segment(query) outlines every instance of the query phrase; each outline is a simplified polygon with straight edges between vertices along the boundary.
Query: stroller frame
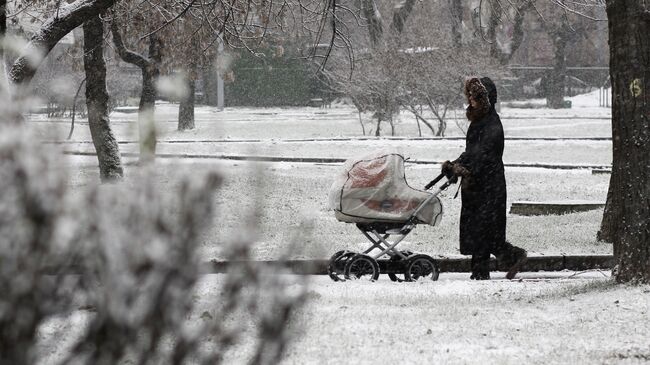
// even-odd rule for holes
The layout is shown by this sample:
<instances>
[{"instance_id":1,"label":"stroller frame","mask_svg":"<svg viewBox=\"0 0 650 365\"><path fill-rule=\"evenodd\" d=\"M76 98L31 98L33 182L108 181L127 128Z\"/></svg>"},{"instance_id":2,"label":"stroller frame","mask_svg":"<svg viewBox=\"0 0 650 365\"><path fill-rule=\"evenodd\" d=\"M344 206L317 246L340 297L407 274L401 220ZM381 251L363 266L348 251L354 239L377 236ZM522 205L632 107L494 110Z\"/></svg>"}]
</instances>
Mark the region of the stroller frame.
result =
<instances>
[{"instance_id":1,"label":"stroller frame","mask_svg":"<svg viewBox=\"0 0 650 365\"><path fill-rule=\"evenodd\" d=\"M409 251L402 251L395 249L420 222L417 215L429 202L456 181L456 177L442 173L424 187L428 190L440 181L443 177L447 177L447 181L435 189L430 196L421 203L405 222L386 222L356 223L357 227L372 244L361 253L345 250L336 252L330 259L328 267L328 275L335 281L341 281L366 277L373 281L378 279L380 273L387 274L392 281L412 281L428 277L436 281L439 274L439 265L431 256L423 254L415 254ZM400 237L391 242L389 238L393 235L399 235ZM376 254L368 255L375 250L380 250ZM385 256L389 256L389 259L380 259Z\"/></svg>"}]
</instances>

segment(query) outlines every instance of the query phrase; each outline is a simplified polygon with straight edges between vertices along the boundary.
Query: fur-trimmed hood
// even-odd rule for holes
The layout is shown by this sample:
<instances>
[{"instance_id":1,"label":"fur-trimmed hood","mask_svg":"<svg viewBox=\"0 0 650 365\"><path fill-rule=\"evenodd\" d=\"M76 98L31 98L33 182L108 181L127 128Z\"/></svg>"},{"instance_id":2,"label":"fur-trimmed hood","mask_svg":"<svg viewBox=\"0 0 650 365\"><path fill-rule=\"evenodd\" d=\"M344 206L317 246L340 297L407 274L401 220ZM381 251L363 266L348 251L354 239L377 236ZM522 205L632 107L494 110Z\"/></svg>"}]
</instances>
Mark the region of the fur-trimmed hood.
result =
<instances>
[{"instance_id":1,"label":"fur-trimmed hood","mask_svg":"<svg viewBox=\"0 0 650 365\"><path fill-rule=\"evenodd\" d=\"M464 91L468 105L466 113L467 117L471 122L475 122L481 120L484 116L488 114L491 108L491 104L488 95L488 91L478 78L474 77L469 79L465 83ZM472 105L472 100L477 105L475 106Z\"/></svg>"},{"instance_id":2,"label":"fur-trimmed hood","mask_svg":"<svg viewBox=\"0 0 650 365\"><path fill-rule=\"evenodd\" d=\"M496 86L492 80L488 77L483 77L479 80L485 87L488 93L488 97L489 101L493 108L495 106L497 102L497 91Z\"/></svg>"}]
</instances>

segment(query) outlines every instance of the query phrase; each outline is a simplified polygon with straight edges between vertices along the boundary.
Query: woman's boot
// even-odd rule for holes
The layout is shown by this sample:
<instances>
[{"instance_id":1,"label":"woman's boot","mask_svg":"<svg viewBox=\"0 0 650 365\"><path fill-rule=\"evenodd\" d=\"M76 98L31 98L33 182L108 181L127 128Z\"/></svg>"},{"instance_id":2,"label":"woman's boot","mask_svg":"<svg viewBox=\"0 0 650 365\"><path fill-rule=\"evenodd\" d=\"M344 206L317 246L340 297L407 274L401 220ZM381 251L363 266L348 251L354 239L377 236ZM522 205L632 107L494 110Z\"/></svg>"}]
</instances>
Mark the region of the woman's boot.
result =
<instances>
[{"instance_id":1,"label":"woman's boot","mask_svg":"<svg viewBox=\"0 0 650 365\"><path fill-rule=\"evenodd\" d=\"M472 273L469 279L476 280L490 280L489 265L489 254L485 255L484 253L479 255L472 255L471 262L471 267Z\"/></svg>"}]
</instances>

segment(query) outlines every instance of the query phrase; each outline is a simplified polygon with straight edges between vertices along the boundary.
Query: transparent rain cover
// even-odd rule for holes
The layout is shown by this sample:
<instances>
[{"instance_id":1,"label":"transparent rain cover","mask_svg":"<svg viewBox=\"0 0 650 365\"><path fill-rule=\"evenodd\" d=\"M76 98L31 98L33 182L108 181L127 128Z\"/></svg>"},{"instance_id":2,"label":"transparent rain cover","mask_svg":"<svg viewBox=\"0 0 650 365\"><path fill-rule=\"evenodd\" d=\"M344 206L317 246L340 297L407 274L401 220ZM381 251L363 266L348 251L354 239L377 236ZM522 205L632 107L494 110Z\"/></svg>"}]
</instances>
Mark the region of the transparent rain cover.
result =
<instances>
[{"instance_id":1,"label":"transparent rain cover","mask_svg":"<svg viewBox=\"0 0 650 365\"><path fill-rule=\"evenodd\" d=\"M406 222L424 201L433 194L415 189L409 186L405 179L404 158L401 154L391 151L379 151L368 155L357 158L353 158L346 161L342 172L336 179L330 188L329 197L330 208L334 210L336 217L339 221L353 223L386 222ZM418 212L417 217L420 222L431 225L437 225L442 217L442 206L438 197L434 197Z\"/></svg>"}]
</instances>

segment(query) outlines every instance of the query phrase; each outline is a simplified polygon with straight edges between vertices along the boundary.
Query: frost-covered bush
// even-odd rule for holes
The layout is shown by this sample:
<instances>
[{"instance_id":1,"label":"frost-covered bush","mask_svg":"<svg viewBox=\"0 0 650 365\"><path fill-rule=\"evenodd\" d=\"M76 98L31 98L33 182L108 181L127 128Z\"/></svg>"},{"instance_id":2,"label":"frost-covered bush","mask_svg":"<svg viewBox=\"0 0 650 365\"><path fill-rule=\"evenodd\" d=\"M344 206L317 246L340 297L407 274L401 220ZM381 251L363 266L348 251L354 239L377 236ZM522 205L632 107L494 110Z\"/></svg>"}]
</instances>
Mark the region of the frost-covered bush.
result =
<instances>
[{"instance_id":1,"label":"frost-covered bush","mask_svg":"<svg viewBox=\"0 0 650 365\"><path fill-rule=\"evenodd\" d=\"M70 191L65 170L57 161L62 155L34 141L16 128L0 128L0 168L0 328L0 364L69 363L80 364L180 364L184 363L215 364L222 362L226 352L236 344L245 325L253 325L258 339L249 355L252 363L272 364L278 361L290 336L288 325L291 315L303 301L305 285L278 273L278 269L243 264L225 276L220 289L213 295L197 292L197 283L204 273L197 252L198 238L203 229L213 221L213 195L220 182L220 177L213 173L183 179L174 192L163 192L157 186L152 173L143 172L141 177L119 184L94 186L82 191ZM43 329L54 320L65 319L78 312L84 312L82 325L71 326L44 341ZM249 261L249 239L241 237L227 244L230 260ZM46 349L66 347L63 355L53 358Z\"/></svg>"}]
</instances>

